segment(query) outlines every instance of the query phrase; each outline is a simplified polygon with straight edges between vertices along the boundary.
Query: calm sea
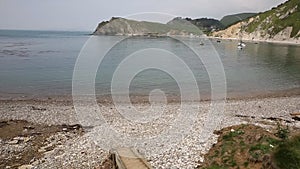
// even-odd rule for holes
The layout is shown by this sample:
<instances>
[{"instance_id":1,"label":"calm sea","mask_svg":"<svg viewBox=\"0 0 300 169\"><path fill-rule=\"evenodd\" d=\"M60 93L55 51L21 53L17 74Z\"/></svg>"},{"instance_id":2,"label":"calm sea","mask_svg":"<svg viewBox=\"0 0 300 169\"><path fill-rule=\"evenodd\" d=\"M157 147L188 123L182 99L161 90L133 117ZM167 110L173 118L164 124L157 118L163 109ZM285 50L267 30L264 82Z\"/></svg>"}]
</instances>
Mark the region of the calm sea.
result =
<instances>
[{"instance_id":1,"label":"calm sea","mask_svg":"<svg viewBox=\"0 0 300 169\"><path fill-rule=\"evenodd\" d=\"M85 43L89 38L89 32L69 32L47 31L26 31L0 30L0 94L2 98L23 97L27 97L32 98L37 97L70 95L72 91L72 76L75 63L80 51ZM237 49L237 42L233 41L223 41L220 43L211 40L222 61L226 75L227 85L227 89L229 96L237 96L250 95L254 93L265 93L300 88L300 46L264 43L247 43L246 49L240 50ZM179 53L182 58L192 70L196 78L201 93L205 94L209 94L210 90L210 82L204 64L190 53L185 51L181 43L171 38L128 38L122 43L115 46L112 51L106 55L98 70L96 81L96 93L99 95L109 95L110 91L111 78L118 64L129 54L139 49L159 47L175 53ZM159 88L169 94L177 95L180 92L176 81L166 73L158 70L150 70L141 72L131 81L130 92L135 95L147 95L151 90ZM194 38L186 39L190 44L198 45L202 40ZM200 53L206 53L210 49L204 41L204 46L199 47ZM107 42L115 37L102 36L98 36L99 41Z\"/></svg>"}]
</instances>

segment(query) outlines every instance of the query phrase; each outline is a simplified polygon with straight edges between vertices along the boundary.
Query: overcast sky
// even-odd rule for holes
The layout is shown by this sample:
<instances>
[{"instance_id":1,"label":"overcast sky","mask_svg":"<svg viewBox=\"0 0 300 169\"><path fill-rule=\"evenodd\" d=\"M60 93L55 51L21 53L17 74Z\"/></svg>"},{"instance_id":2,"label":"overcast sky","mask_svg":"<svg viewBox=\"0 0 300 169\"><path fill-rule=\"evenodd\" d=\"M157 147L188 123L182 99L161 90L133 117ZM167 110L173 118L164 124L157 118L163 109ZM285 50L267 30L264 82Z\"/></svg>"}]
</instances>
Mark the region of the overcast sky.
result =
<instances>
[{"instance_id":1,"label":"overcast sky","mask_svg":"<svg viewBox=\"0 0 300 169\"><path fill-rule=\"evenodd\" d=\"M43 30L86 30L90 31L94 30L98 23L98 22L109 19L113 16L128 16L136 13L151 12L157 12L166 13L178 16L189 17L194 18L207 17L220 19L225 15L243 12L259 12L267 10L287 0L106 0L108 1L100 0L0 0L0 29L20 29Z\"/></svg>"}]
</instances>

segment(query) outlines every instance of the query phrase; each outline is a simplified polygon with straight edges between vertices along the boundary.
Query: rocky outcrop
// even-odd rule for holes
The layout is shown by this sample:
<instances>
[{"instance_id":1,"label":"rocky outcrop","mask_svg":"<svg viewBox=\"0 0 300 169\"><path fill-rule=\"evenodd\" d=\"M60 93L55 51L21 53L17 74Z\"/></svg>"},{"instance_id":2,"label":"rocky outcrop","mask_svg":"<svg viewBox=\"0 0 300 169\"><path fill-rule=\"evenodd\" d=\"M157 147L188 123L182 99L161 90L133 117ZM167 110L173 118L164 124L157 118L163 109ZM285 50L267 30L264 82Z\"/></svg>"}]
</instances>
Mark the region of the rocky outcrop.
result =
<instances>
[{"instance_id":1,"label":"rocky outcrop","mask_svg":"<svg viewBox=\"0 0 300 169\"><path fill-rule=\"evenodd\" d=\"M131 20L123 18L117 18L113 17L110 21L105 21L100 23L96 29L93 34L96 35L121 35L144 36L156 36L177 35L188 36L192 34L195 35L200 35L201 31L195 26L189 22L187 21L176 21L165 24L153 22L139 21Z\"/></svg>"},{"instance_id":2,"label":"rocky outcrop","mask_svg":"<svg viewBox=\"0 0 300 169\"><path fill-rule=\"evenodd\" d=\"M238 39L242 38L245 40L252 40L275 41L288 41L298 43L300 43L300 22L299 18L300 14L300 0L290 0L283 4L282 4L277 7L263 13L262 13L233 25L226 29L221 31L215 32L212 35L216 37L225 38L233 38Z\"/></svg>"},{"instance_id":3,"label":"rocky outcrop","mask_svg":"<svg viewBox=\"0 0 300 169\"><path fill-rule=\"evenodd\" d=\"M152 31L138 25L140 24L136 21L129 20L121 18L113 18L109 21L105 21L100 23L94 33L96 35L132 35L130 34L138 35L148 33Z\"/></svg>"}]
</instances>

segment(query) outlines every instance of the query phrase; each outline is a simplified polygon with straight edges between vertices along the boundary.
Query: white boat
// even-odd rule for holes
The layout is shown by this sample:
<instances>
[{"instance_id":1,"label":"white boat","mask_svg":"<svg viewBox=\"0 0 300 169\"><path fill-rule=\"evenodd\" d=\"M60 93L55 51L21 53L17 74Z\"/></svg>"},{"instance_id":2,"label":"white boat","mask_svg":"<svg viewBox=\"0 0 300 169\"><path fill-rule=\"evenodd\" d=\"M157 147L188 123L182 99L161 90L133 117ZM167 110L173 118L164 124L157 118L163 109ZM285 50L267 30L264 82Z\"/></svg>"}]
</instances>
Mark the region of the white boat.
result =
<instances>
[{"instance_id":1,"label":"white boat","mask_svg":"<svg viewBox=\"0 0 300 169\"><path fill-rule=\"evenodd\" d=\"M239 41L238 46L245 47L246 47L246 44L244 42L240 42Z\"/></svg>"},{"instance_id":2,"label":"white boat","mask_svg":"<svg viewBox=\"0 0 300 169\"><path fill-rule=\"evenodd\" d=\"M246 45L245 43L241 41L241 42L238 43L238 49L242 49L247 46Z\"/></svg>"}]
</instances>

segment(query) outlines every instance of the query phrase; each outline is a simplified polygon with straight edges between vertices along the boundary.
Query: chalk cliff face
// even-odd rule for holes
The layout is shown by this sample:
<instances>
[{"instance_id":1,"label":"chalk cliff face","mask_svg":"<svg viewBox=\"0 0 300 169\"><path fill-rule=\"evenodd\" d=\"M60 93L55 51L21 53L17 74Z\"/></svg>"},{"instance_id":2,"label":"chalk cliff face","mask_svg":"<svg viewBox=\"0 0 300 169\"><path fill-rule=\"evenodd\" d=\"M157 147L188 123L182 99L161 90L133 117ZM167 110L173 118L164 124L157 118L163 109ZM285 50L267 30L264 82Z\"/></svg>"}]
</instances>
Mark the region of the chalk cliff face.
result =
<instances>
[{"instance_id":1,"label":"chalk cliff face","mask_svg":"<svg viewBox=\"0 0 300 169\"><path fill-rule=\"evenodd\" d=\"M93 34L96 35L137 35L135 36L141 35L145 36L146 35L156 36L175 35L180 35L187 36L192 34L195 35L201 35L202 33L197 27L187 21L183 22L174 22L166 24L159 23L153 22L139 21L131 20L123 18L113 18L109 21L101 22L98 26Z\"/></svg>"},{"instance_id":2,"label":"chalk cliff face","mask_svg":"<svg viewBox=\"0 0 300 169\"><path fill-rule=\"evenodd\" d=\"M285 41L290 41L300 43L300 0L290 0L285 3L280 5L277 7L263 13L262 13L233 25L228 28L224 30L212 33L216 37L227 38L238 38L236 39L242 38L246 40L262 40Z\"/></svg>"}]
</instances>

